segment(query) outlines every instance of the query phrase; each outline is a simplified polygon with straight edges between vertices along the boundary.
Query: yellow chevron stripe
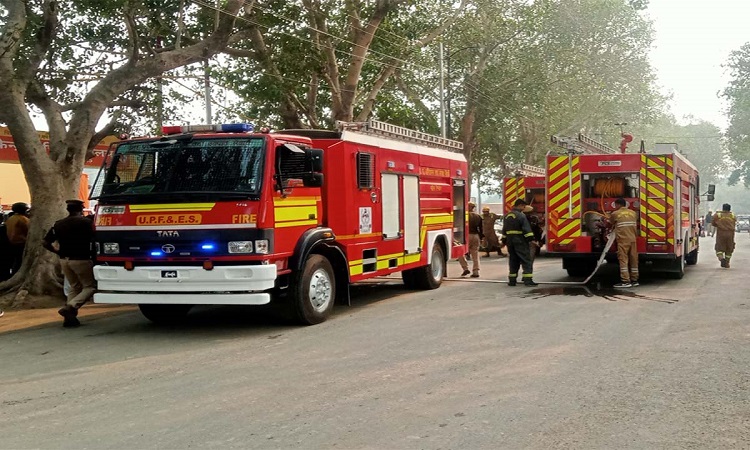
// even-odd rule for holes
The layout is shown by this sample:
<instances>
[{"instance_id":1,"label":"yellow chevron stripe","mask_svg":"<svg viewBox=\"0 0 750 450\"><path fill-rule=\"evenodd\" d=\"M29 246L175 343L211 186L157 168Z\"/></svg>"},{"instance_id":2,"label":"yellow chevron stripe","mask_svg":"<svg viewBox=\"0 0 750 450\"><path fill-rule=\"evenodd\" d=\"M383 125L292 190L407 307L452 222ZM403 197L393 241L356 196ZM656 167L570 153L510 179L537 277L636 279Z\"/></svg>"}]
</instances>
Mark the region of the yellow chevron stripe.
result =
<instances>
[{"instance_id":1,"label":"yellow chevron stripe","mask_svg":"<svg viewBox=\"0 0 750 450\"><path fill-rule=\"evenodd\" d=\"M647 175L648 182L665 183L666 181L666 177L663 173L655 171L649 171Z\"/></svg>"},{"instance_id":2,"label":"yellow chevron stripe","mask_svg":"<svg viewBox=\"0 0 750 450\"><path fill-rule=\"evenodd\" d=\"M655 198L659 198L661 199L666 197L666 192L661 191L651 185L648 186L648 191L649 197Z\"/></svg>"},{"instance_id":3,"label":"yellow chevron stripe","mask_svg":"<svg viewBox=\"0 0 750 450\"><path fill-rule=\"evenodd\" d=\"M567 190L567 179L562 179L557 183L550 188L549 192L554 195L554 194L563 189Z\"/></svg>"},{"instance_id":4,"label":"yellow chevron stripe","mask_svg":"<svg viewBox=\"0 0 750 450\"><path fill-rule=\"evenodd\" d=\"M666 225L666 219L663 218L657 215L651 214L653 215L649 215L648 220L653 223L660 227L665 227Z\"/></svg>"},{"instance_id":5,"label":"yellow chevron stripe","mask_svg":"<svg viewBox=\"0 0 750 450\"><path fill-rule=\"evenodd\" d=\"M550 176L550 180L557 180L560 178L567 179L567 172L568 170L567 165L565 165L555 172L553 172Z\"/></svg>"},{"instance_id":6,"label":"yellow chevron stripe","mask_svg":"<svg viewBox=\"0 0 750 450\"><path fill-rule=\"evenodd\" d=\"M564 237L562 236L567 237L576 236L580 235L580 229L574 231L578 231L578 234L574 233L576 232L571 233L571 232L575 227L579 225L577 221L570 221L572 222L562 228L563 229L558 230L557 236Z\"/></svg>"},{"instance_id":7,"label":"yellow chevron stripe","mask_svg":"<svg viewBox=\"0 0 750 450\"><path fill-rule=\"evenodd\" d=\"M558 202L562 199L567 195L567 190L565 190L550 200L550 205L556 204ZM566 205L561 205L561 207L558 207L557 210L560 211L565 208L560 209Z\"/></svg>"},{"instance_id":8,"label":"yellow chevron stripe","mask_svg":"<svg viewBox=\"0 0 750 450\"><path fill-rule=\"evenodd\" d=\"M558 158L554 158L550 164L550 170L548 171L553 172L556 168L558 166L566 162L568 158L564 157L556 157Z\"/></svg>"},{"instance_id":9,"label":"yellow chevron stripe","mask_svg":"<svg viewBox=\"0 0 750 450\"><path fill-rule=\"evenodd\" d=\"M648 204L649 212L664 213L666 213L666 206L662 205L657 202L649 201Z\"/></svg>"},{"instance_id":10,"label":"yellow chevron stripe","mask_svg":"<svg viewBox=\"0 0 750 450\"><path fill-rule=\"evenodd\" d=\"M659 238L665 238L666 236L666 234L664 230L663 229L655 228L650 228L649 231L651 234L656 236Z\"/></svg>"}]
</instances>

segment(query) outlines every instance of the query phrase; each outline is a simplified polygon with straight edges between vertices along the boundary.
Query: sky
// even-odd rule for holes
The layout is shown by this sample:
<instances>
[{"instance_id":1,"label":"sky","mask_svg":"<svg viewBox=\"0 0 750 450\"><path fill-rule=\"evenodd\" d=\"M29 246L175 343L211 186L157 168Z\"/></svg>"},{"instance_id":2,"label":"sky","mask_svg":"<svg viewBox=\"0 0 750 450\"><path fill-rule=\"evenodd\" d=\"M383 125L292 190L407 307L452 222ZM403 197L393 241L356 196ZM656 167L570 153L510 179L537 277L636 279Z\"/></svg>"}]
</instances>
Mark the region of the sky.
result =
<instances>
[{"instance_id":1,"label":"sky","mask_svg":"<svg viewBox=\"0 0 750 450\"><path fill-rule=\"evenodd\" d=\"M674 97L670 104L671 110L680 121L686 114L711 122L723 129L727 127L727 119L723 112L727 105L717 95L729 82L729 73L721 66L726 63L729 53L750 41L750 0L650 0L646 15L654 21L655 39L650 56L658 77L658 81L663 93L669 93Z\"/></svg>"}]
</instances>

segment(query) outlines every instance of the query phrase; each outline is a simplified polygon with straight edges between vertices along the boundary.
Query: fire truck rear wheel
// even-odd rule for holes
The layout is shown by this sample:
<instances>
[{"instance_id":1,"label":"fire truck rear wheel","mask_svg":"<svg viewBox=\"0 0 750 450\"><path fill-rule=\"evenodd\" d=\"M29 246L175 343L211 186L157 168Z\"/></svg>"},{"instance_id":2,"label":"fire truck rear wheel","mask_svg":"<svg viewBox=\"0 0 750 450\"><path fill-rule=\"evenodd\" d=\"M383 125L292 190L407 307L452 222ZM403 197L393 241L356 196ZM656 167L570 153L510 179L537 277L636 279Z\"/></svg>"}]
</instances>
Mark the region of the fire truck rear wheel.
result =
<instances>
[{"instance_id":1,"label":"fire truck rear wheel","mask_svg":"<svg viewBox=\"0 0 750 450\"><path fill-rule=\"evenodd\" d=\"M686 264L689 265L693 265L697 264L698 260L698 249L696 249L688 253L686 260Z\"/></svg>"},{"instance_id":2,"label":"fire truck rear wheel","mask_svg":"<svg viewBox=\"0 0 750 450\"><path fill-rule=\"evenodd\" d=\"M436 242L433 247L430 264L422 267L408 270L403 272L402 277L406 286L410 288L414 288L426 290L436 289L441 285L445 268L445 258L442 245Z\"/></svg>"},{"instance_id":3,"label":"fire truck rear wheel","mask_svg":"<svg viewBox=\"0 0 750 450\"><path fill-rule=\"evenodd\" d=\"M672 263L672 267L669 273L669 277L673 279L682 279L685 274L685 267L686 263L684 255L679 255Z\"/></svg>"},{"instance_id":4,"label":"fire truck rear wheel","mask_svg":"<svg viewBox=\"0 0 750 450\"><path fill-rule=\"evenodd\" d=\"M178 323L184 320L184 319L192 307L192 305L177 305L155 304L139 304L139 309L144 316L151 321L157 324L171 324Z\"/></svg>"},{"instance_id":5,"label":"fire truck rear wheel","mask_svg":"<svg viewBox=\"0 0 750 450\"><path fill-rule=\"evenodd\" d=\"M596 261L580 260L574 260L565 263L566 270L569 277L588 277L596 268Z\"/></svg>"},{"instance_id":6,"label":"fire truck rear wheel","mask_svg":"<svg viewBox=\"0 0 750 450\"><path fill-rule=\"evenodd\" d=\"M306 261L303 270L293 277L289 301L293 320L303 324L311 325L323 322L329 317L333 309L335 301L335 278L333 269L327 258L313 253Z\"/></svg>"}]
</instances>

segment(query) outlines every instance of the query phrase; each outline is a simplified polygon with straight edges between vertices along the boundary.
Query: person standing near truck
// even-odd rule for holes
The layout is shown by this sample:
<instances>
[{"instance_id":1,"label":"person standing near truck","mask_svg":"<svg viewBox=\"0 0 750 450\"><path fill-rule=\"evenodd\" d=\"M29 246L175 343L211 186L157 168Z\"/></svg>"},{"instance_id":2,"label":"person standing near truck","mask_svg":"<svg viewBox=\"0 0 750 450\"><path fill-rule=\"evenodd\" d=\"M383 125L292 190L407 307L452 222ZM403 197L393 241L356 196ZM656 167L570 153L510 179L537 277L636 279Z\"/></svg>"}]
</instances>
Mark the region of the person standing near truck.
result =
<instances>
[{"instance_id":1,"label":"person standing near truck","mask_svg":"<svg viewBox=\"0 0 750 450\"><path fill-rule=\"evenodd\" d=\"M610 221L615 233L617 244L617 251L620 270L621 283L613 285L616 288L625 288L639 286L638 250L636 241L638 226L637 216L636 212L627 207L627 202L622 198L617 198L614 204L620 208L611 214Z\"/></svg>"},{"instance_id":2,"label":"person standing near truck","mask_svg":"<svg viewBox=\"0 0 750 450\"><path fill-rule=\"evenodd\" d=\"M528 204L522 199L517 199L513 208L504 218L502 234L503 236L503 243L507 245L509 258L509 265L508 286L516 286L519 269L523 266L523 281L525 286L537 286L533 279L533 261L530 250L530 242L534 241L534 235L527 218L523 211L524 207Z\"/></svg>"},{"instance_id":3,"label":"person standing near truck","mask_svg":"<svg viewBox=\"0 0 750 450\"><path fill-rule=\"evenodd\" d=\"M712 223L713 218L713 214L711 210L709 210L705 217L704 222L704 227L707 235L713 238L715 230Z\"/></svg>"},{"instance_id":4,"label":"person standing near truck","mask_svg":"<svg viewBox=\"0 0 750 450\"><path fill-rule=\"evenodd\" d=\"M59 255L62 270L65 277L70 282L70 292L67 296L67 304L57 312L64 318L63 327L76 327L81 324L77 318L79 308L93 298L96 288L96 284L93 271L92 250L92 244L94 237L94 222L90 219L83 216L83 202L79 200L66 200L69 216L56 222L46 235L43 241L44 248Z\"/></svg>"},{"instance_id":5,"label":"person standing near truck","mask_svg":"<svg viewBox=\"0 0 750 450\"><path fill-rule=\"evenodd\" d=\"M730 262L735 246L735 232L737 220L735 216L731 211L731 205L726 203L722 205L722 211L715 214L712 218L712 223L715 227L717 231L715 246L716 255L720 262L721 267L726 268L730 268Z\"/></svg>"},{"instance_id":6,"label":"person standing near truck","mask_svg":"<svg viewBox=\"0 0 750 450\"><path fill-rule=\"evenodd\" d=\"M470 273L468 265L465 256L458 257L458 261L463 270L461 277L463 277L471 273L471 277L475 278L479 277L480 264L479 261L479 248L481 240L484 236L482 226L482 217L474 211L476 206L474 202L469 202L468 207L469 211L468 216L469 233L468 246L469 253L472 261L472 269Z\"/></svg>"}]
</instances>

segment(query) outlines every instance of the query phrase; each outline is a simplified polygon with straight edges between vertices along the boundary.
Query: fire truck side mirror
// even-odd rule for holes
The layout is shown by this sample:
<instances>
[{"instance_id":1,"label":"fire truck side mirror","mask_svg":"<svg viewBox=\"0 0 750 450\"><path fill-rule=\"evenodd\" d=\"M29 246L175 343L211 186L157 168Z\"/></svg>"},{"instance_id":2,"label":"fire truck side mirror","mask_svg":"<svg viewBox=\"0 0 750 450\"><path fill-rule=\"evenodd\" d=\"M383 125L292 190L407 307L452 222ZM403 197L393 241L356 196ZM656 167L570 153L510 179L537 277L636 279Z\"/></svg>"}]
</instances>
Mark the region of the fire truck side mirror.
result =
<instances>
[{"instance_id":1,"label":"fire truck side mirror","mask_svg":"<svg viewBox=\"0 0 750 450\"><path fill-rule=\"evenodd\" d=\"M323 149L305 149L310 166L310 170L314 173L323 173Z\"/></svg>"},{"instance_id":2,"label":"fire truck side mirror","mask_svg":"<svg viewBox=\"0 0 750 450\"><path fill-rule=\"evenodd\" d=\"M715 194L716 186L713 184L709 184L707 194L712 195L712 196Z\"/></svg>"}]
</instances>

